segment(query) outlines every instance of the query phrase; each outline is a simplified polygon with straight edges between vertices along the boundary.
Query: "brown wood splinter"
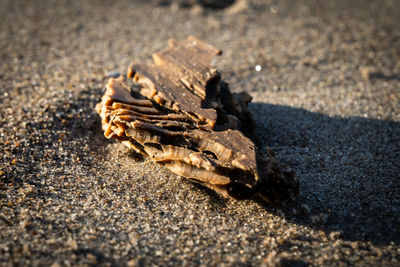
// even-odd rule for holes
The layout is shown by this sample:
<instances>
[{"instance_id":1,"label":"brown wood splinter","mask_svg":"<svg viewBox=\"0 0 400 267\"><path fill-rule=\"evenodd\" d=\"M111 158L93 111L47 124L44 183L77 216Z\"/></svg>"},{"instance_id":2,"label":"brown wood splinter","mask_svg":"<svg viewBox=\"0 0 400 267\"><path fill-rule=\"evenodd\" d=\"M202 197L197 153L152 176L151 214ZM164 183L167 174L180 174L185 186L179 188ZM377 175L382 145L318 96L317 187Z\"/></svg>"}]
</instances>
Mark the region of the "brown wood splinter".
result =
<instances>
[{"instance_id":1,"label":"brown wood splinter","mask_svg":"<svg viewBox=\"0 0 400 267\"><path fill-rule=\"evenodd\" d=\"M283 201L292 200L298 195L299 185L292 172L285 171L271 154L263 155L251 140L253 124L251 114L246 107L252 99L246 92L238 94L230 92L227 84L222 81L219 73L209 65L213 57L222 54L220 50L193 37L189 37L181 42L170 40L168 48L161 52L153 54L154 65L134 64L128 70L127 78L110 78L101 102L97 104L96 109L102 120L102 128L106 137L115 139L149 158L154 162L162 164L174 173L191 179L208 187L225 196L240 198L256 193L268 201Z\"/></svg>"}]
</instances>

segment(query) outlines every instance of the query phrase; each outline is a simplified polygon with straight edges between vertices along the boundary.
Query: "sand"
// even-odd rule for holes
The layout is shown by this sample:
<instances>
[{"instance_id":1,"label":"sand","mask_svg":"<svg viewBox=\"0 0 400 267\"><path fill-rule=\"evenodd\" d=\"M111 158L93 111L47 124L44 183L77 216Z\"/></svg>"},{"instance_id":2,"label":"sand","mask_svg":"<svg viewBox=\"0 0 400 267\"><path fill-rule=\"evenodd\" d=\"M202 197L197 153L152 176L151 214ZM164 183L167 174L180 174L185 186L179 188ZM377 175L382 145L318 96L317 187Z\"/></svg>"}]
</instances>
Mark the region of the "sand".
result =
<instances>
[{"instance_id":1,"label":"sand","mask_svg":"<svg viewBox=\"0 0 400 267\"><path fill-rule=\"evenodd\" d=\"M400 16L400 4L397 0L379 1L248 1L239 8L211 9L198 6L186 8L158 1L14 1L2 1L0 13L0 179L0 265L66 266L77 265L131 266L166 265L238 266L379 265L395 266L400 264ZM169 38L182 39L193 35L223 50L224 54L214 63L234 91L247 90L254 98L250 108L253 112L258 134L265 146L274 150L277 158L294 169L301 183L301 193L296 201L287 205L268 204L256 199L240 201L223 198L140 157L122 145L104 137L94 106L100 100L108 75L124 73L131 62L150 62L152 53L165 47Z\"/></svg>"}]
</instances>

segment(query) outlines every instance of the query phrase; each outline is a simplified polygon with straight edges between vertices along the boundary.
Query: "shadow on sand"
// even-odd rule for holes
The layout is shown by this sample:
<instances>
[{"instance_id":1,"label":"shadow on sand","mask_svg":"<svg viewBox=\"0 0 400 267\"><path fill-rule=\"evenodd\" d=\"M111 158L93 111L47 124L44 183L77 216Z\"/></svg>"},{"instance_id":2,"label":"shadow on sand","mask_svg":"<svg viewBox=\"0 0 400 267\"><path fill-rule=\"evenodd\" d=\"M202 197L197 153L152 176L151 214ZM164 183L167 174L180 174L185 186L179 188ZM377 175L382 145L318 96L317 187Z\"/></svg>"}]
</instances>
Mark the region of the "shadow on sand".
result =
<instances>
[{"instance_id":1,"label":"shadow on sand","mask_svg":"<svg viewBox=\"0 0 400 267\"><path fill-rule=\"evenodd\" d=\"M272 148L279 160L294 169L300 181L300 194L294 203L283 206L266 203L257 198L253 199L268 211L285 217L294 223L308 226L328 232L338 231L342 233L341 237L348 240L363 240L378 244L400 243L400 122L354 117L347 118L333 117L297 108L263 103L253 103L250 107L256 123L256 133L260 138L263 145ZM105 141L99 130L100 126L96 116L95 126L89 127L94 151ZM222 200L217 197L214 202Z\"/></svg>"},{"instance_id":2,"label":"shadow on sand","mask_svg":"<svg viewBox=\"0 0 400 267\"><path fill-rule=\"evenodd\" d=\"M271 147L280 161L292 167L298 175L301 185L301 193L296 201L287 206L278 208L273 205L259 202L263 207L272 212L281 211L292 222L306 225L329 232L334 231L341 231L343 239L354 240L365 240L379 244L400 243L400 123L387 120L382 120L353 117L348 118L332 117L322 114L310 112L299 108L261 103L255 103L250 106L256 122L256 133L261 137L263 145Z\"/></svg>"},{"instance_id":3,"label":"shadow on sand","mask_svg":"<svg viewBox=\"0 0 400 267\"><path fill-rule=\"evenodd\" d=\"M378 244L400 243L400 138L400 123L387 120L381 120L356 117L345 118L328 116L323 114L310 112L302 109L263 103L252 103L250 107L256 123L256 133L260 138L263 145L272 148L279 160L296 171L301 185L300 194L294 203L284 206L278 206L254 199L268 211L285 217L294 223L308 226L328 232L340 231L345 240L366 240ZM100 123L92 107L86 111L89 115L89 125L79 120L70 120L75 124L67 127L77 136L89 136L91 150L101 155L105 139L99 130ZM95 103L87 104L85 99L84 103L77 103L77 108L83 106L94 106ZM220 198L213 198L218 203Z\"/></svg>"}]
</instances>

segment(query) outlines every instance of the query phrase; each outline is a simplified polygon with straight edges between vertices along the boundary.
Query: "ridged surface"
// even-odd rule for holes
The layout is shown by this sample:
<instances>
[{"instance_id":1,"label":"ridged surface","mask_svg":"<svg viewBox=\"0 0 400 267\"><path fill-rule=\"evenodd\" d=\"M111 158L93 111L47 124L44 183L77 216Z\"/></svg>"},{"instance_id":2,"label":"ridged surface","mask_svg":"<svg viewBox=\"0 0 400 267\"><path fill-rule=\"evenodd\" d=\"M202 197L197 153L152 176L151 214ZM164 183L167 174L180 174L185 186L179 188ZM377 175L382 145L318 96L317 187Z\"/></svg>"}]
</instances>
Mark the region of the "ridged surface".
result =
<instances>
[{"instance_id":1,"label":"ridged surface","mask_svg":"<svg viewBox=\"0 0 400 267\"><path fill-rule=\"evenodd\" d=\"M298 193L298 182L291 173L284 172L278 162L271 156L262 156L253 141L243 134L251 135L251 113L246 109L251 97L246 93L232 94L226 83L222 82L217 71L210 66L213 56L221 54L219 50L192 37L180 42L170 39L170 48L152 55L156 66L133 64L128 71L128 77L133 79L135 86L130 87L126 83L131 82L122 76L117 79L111 78L108 82L104 96L96 108L102 119L102 128L106 137L118 140L154 161L163 165L176 174L195 180L224 195L238 197L251 191L260 195L266 200L289 200L295 198ZM241 193L242 188L248 188Z\"/></svg>"}]
</instances>

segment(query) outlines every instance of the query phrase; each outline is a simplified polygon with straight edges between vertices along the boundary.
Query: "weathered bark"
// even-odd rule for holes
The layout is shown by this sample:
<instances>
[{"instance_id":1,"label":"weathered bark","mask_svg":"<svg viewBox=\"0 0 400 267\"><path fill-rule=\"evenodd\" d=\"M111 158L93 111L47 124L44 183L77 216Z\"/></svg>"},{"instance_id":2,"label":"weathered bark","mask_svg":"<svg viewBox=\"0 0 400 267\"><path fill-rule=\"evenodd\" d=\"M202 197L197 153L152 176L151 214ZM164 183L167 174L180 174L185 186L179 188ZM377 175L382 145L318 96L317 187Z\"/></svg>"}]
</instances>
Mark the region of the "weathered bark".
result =
<instances>
[{"instance_id":1,"label":"weathered bark","mask_svg":"<svg viewBox=\"0 0 400 267\"><path fill-rule=\"evenodd\" d=\"M128 71L128 76L139 86L128 86L127 83L133 82L121 76L117 79L111 78L106 87L106 91L101 101L96 108L102 119L102 127L106 137L118 140L154 161L163 165L175 173L194 180L224 195L236 197L256 193L268 200L292 200L298 193L298 182L291 173L283 171L281 165L270 155L262 155L253 142L245 135L250 136L253 125L250 112L246 108L251 99L247 93L233 94L229 91L228 85L222 81L217 71L209 65L215 55L222 54L219 50L192 37L180 42L171 41L168 49L153 55L155 65L133 64Z\"/></svg>"}]
</instances>

